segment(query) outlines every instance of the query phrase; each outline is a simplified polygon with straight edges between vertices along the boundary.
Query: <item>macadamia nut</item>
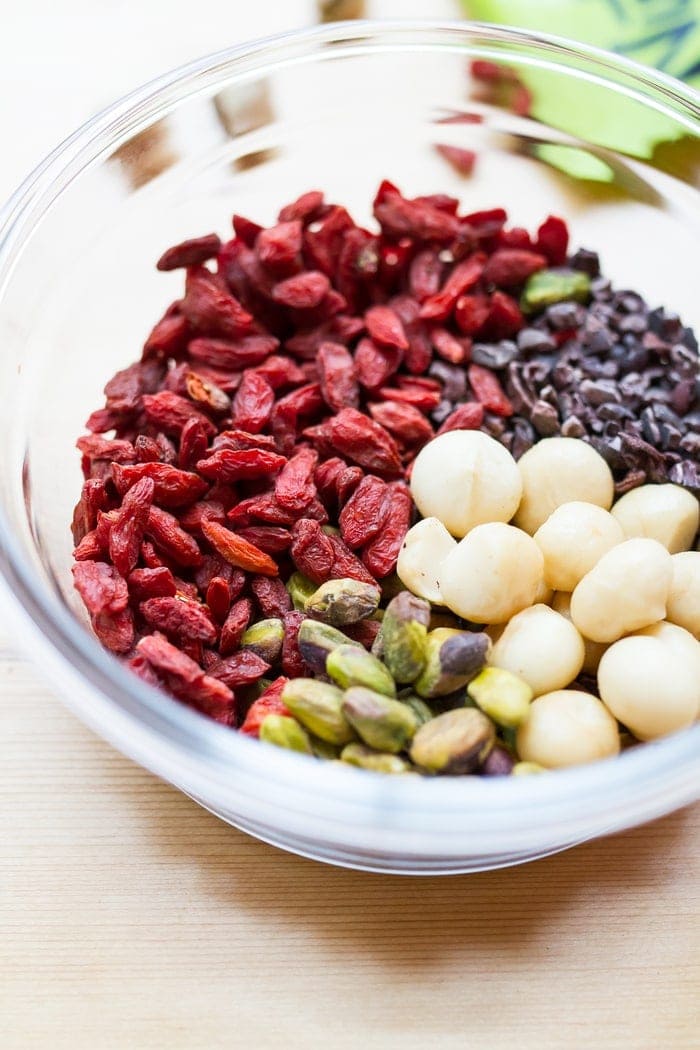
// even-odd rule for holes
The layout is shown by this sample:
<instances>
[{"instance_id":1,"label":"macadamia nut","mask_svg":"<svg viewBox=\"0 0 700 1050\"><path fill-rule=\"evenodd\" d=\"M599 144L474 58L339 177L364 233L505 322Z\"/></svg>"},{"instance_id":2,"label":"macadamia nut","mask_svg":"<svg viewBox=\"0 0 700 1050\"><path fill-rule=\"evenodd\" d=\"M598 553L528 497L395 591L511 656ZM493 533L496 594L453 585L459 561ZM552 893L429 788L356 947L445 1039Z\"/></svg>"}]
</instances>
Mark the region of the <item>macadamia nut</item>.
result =
<instances>
[{"instance_id":1,"label":"macadamia nut","mask_svg":"<svg viewBox=\"0 0 700 1050\"><path fill-rule=\"evenodd\" d=\"M605 461L591 446L580 440L572 438L548 438L538 442L521 457L517 464L522 480L522 498L513 523L532 535L560 505L574 501L590 503L609 510L613 502L614 484L610 469Z\"/></svg>"},{"instance_id":2,"label":"macadamia nut","mask_svg":"<svg viewBox=\"0 0 700 1050\"><path fill-rule=\"evenodd\" d=\"M504 622L526 607L532 605L539 588L543 572L543 558L539 548L532 538L520 530L502 523L478 525L458 543L442 564L441 590L445 604L458 615L475 623L490 624Z\"/></svg>"},{"instance_id":3,"label":"macadamia nut","mask_svg":"<svg viewBox=\"0 0 700 1050\"><path fill-rule=\"evenodd\" d=\"M690 549L698 529L700 509L697 499L688 491L679 485L669 484L654 485L650 484L638 487L625 494L614 505L611 512L618 521L627 537L645 537L657 540L673 554Z\"/></svg>"},{"instance_id":4,"label":"macadamia nut","mask_svg":"<svg viewBox=\"0 0 700 1050\"><path fill-rule=\"evenodd\" d=\"M458 544L440 521L434 517L428 517L420 521L409 530L405 538L397 560L397 574L406 587L414 594L434 604L443 604L440 583L442 563L446 557Z\"/></svg>"},{"instance_id":5,"label":"macadamia nut","mask_svg":"<svg viewBox=\"0 0 700 1050\"><path fill-rule=\"evenodd\" d=\"M559 768L581 764L619 754L620 744L617 723L605 706L598 698L586 692L574 690L559 690L542 695L533 701L526 719L519 728L517 734L517 751L523 761L536 763L547 768Z\"/></svg>"},{"instance_id":6,"label":"macadamia nut","mask_svg":"<svg viewBox=\"0 0 700 1050\"><path fill-rule=\"evenodd\" d=\"M584 644L584 660L581 670L589 675L595 675L603 653L609 648L606 644L592 641L582 636ZM551 604L552 609L569 620L571 620L570 606L571 602L571 593L559 591L554 594Z\"/></svg>"},{"instance_id":7,"label":"macadamia nut","mask_svg":"<svg viewBox=\"0 0 700 1050\"><path fill-rule=\"evenodd\" d=\"M574 624L583 636L597 642L612 642L624 635L662 620L666 614L666 604L670 588L672 567L671 558L665 547L653 539L630 539L610 550L581 581L574 590L571 600L571 617Z\"/></svg>"},{"instance_id":8,"label":"macadamia nut","mask_svg":"<svg viewBox=\"0 0 700 1050\"><path fill-rule=\"evenodd\" d=\"M515 615L509 622L495 643L488 661L492 666L510 671L524 680L531 688L535 697L556 690L562 689L573 681L581 671L584 659L584 641L571 621L543 604L536 604Z\"/></svg>"},{"instance_id":9,"label":"macadamia nut","mask_svg":"<svg viewBox=\"0 0 700 1050\"><path fill-rule=\"evenodd\" d=\"M700 712L700 642L682 628L663 622L617 642L608 649L601 660L598 673L598 682L601 698L612 712L639 740L650 740L687 727L693 723Z\"/></svg>"},{"instance_id":10,"label":"macadamia nut","mask_svg":"<svg viewBox=\"0 0 700 1050\"><path fill-rule=\"evenodd\" d=\"M684 628L700 639L700 551L685 551L672 556L672 577L667 606L667 619L672 623Z\"/></svg>"},{"instance_id":11,"label":"macadamia nut","mask_svg":"<svg viewBox=\"0 0 700 1050\"><path fill-rule=\"evenodd\" d=\"M626 538L619 522L607 511L594 504L574 501L557 507L533 536L544 556L545 582L555 590L572 591L584 576L595 566L602 556Z\"/></svg>"},{"instance_id":12,"label":"macadamia nut","mask_svg":"<svg viewBox=\"0 0 700 1050\"><path fill-rule=\"evenodd\" d=\"M509 521L519 505L522 489L521 477L514 459L498 441L479 431L452 431L436 437L420 451L414 463L410 483L412 496L423 517L433 516L439 519L453 536L463 537L474 527L484 523Z\"/></svg>"}]
</instances>

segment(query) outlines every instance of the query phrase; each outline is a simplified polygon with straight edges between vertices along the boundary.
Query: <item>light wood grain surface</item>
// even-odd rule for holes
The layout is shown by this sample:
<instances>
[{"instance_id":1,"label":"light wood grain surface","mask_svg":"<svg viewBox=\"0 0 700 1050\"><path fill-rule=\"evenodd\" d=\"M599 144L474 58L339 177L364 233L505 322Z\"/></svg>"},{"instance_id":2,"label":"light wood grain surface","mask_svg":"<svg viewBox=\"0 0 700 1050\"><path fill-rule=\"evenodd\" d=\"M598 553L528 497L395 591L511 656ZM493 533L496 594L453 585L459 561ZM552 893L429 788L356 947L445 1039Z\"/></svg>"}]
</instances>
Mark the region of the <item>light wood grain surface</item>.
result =
<instances>
[{"instance_id":1,"label":"light wood grain surface","mask_svg":"<svg viewBox=\"0 0 700 1050\"><path fill-rule=\"evenodd\" d=\"M700 1047L700 926L699 913L700 806L655 824L515 870L452 878L409 879L336 870L281 853L228 827L111 750L74 720L0 637L0 1050L219 1050L223 1048L438 1048L638 1050ZM150 0L146 5L100 0L28 0L4 12L0 49L1 131L5 147L0 179L2 197L33 163L93 110L163 69L232 41L312 21L312 0L279 0L253 5L212 0L194 17L186 0ZM455 15L459 6L449 0L379 0L369 5L371 15Z\"/></svg>"},{"instance_id":2,"label":"light wood grain surface","mask_svg":"<svg viewBox=\"0 0 700 1050\"><path fill-rule=\"evenodd\" d=\"M342 871L284 854L231 829L97 740L53 699L26 663L0 644L0 868L0 1044L4 1050L161 1050L217 1050L230 1047L459 1048L692 1048L700 1047L700 924L699 913L700 807L696 806L657 823L517 869L460 877L415 879Z\"/></svg>"}]
</instances>

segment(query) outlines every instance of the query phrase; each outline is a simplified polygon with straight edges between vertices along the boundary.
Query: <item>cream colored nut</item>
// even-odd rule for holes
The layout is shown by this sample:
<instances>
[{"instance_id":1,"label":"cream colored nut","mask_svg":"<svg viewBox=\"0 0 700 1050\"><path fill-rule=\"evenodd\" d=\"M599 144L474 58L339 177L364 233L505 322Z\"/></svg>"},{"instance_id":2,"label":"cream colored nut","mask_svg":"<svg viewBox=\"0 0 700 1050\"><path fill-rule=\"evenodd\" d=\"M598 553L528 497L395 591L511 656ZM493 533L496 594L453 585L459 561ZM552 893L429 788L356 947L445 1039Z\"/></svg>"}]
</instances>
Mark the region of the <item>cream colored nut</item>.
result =
<instances>
[{"instance_id":1,"label":"cream colored nut","mask_svg":"<svg viewBox=\"0 0 700 1050\"><path fill-rule=\"evenodd\" d=\"M514 459L498 441L479 431L452 431L437 437L424 446L416 458L411 475L411 494L423 517L436 516L453 536L464 537L474 526L493 521L506 522L514 515L520 501L522 485L519 471Z\"/></svg>"},{"instance_id":2,"label":"cream colored nut","mask_svg":"<svg viewBox=\"0 0 700 1050\"><path fill-rule=\"evenodd\" d=\"M534 536L544 556L544 579L546 584L558 591L572 591L580 581L610 549L624 541L625 537L621 525L609 512L594 504L574 501L560 505L538 529Z\"/></svg>"},{"instance_id":3,"label":"cream colored nut","mask_svg":"<svg viewBox=\"0 0 700 1050\"><path fill-rule=\"evenodd\" d=\"M666 548L653 539L630 539L609 551L581 581L573 592L571 600L571 617L574 624L583 636L598 642L612 642L625 635L657 622L665 617L672 570L671 558Z\"/></svg>"},{"instance_id":4,"label":"cream colored nut","mask_svg":"<svg viewBox=\"0 0 700 1050\"><path fill-rule=\"evenodd\" d=\"M698 529L700 508L697 499L688 491L679 485L669 484L656 485L650 484L634 489L622 496L614 505L611 512L618 520L627 538L644 537L654 539L662 544L673 554L690 549Z\"/></svg>"},{"instance_id":5,"label":"cream colored nut","mask_svg":"<svg viewBox=\"0 0 700 1050\"><path fill-rule=\"evenodd\" d=\"M700 551L685 551L672 556L672 576L667 608L667 619L672 623L684 628L700 639Z\"/></svg>"},{"instance_id":6,"label":"cream colored nut","mask_svg":"<svg viewBox=\"0 0 700 1050\"><path fill-rule=\"evenodd\" d=\"M562 689L571 683L581 671L585 653L583 639L571 621L543 604L536 604L514 615L493 647L488 663L493 666L507 670L523 679L531 688L535 697L556 690Z\"/></svg>"},{"instance_id":7,"label":"cream colored nut","mask_svg":"<svg viewBox=\"0 0 700 1050\"><path fill-rule=\"evenodd\" d=\"M584 644L584 659L581 671L589 675L595 675L603 653L609 648L606 644L592 641L582 636ZM551 607L554 611L571 620L570 610L571 594L563 591L556 591L551 602Z\"/></svg>"},{"instance_id":8,"label":"cream colored nut","mask_svg":"<svg viewBox=\"0 0 700 1050\"><path fill-rule=\"evenodd\" d=\"M527 719L518 729L516 743L518 754L523 761L537 763L546 768L558 768L582 764L619 754L620 744L617 723L605 706L598 698L586 692L575 690L559 690L542 695L533 701Z\"/></svg>"},{"instance_id":9,"label":"cream colored nut","mask_svg":"<svg viewBox=\"0 0 700 1050\"><path fill-rule=\"evenodd\" d=\"M539 548L532 538L520 530L501 522L476 526L443 561L441 587L444 602L454 612L473 623L492 624L504 622L523 609L533 604L543 574L543 558Z\"/></svg>"},{"instance_id":10,"label":"cream colored nut","mask_svg":"<svg viewBox=\"0 0 700 1050\"><path fill-rule=\"evenodd\" d=\"M513 523L533 535L561 504L577 501L594 504L607 510L611 507L614 495L614 484L611 472L604 459L588 444L576 438L548 438L537 443L520 458L518 464L523 486L522 499Z\"/></svg>"},{"instance_id":11,"label":"cream colored nut","mask_svg":"<svg viewBox=\"0 0 700 1050\"><path fill-rule=\"evenodd\" d=\"M440 583L441 567L445 558L456 546L456 541L437 517L428 517L420 521L410 529L406 535L397 560L397 573L402 582L414 595L436 604L443 604Z\"/></svg>"},{"instance_id":12,"label":"cream colored nut","mask_svg":"<svg viewBox=\"0 0 700 1050\"><path fill-rule=\"evenodd\" d=\"M700 712L700 642L682 628L663 622L617 642L608 649L601 661L598 673L598 681L601 697L611 711L639 740L651 740L684 728L693 723Z\"/></svg>"}]
</instances>

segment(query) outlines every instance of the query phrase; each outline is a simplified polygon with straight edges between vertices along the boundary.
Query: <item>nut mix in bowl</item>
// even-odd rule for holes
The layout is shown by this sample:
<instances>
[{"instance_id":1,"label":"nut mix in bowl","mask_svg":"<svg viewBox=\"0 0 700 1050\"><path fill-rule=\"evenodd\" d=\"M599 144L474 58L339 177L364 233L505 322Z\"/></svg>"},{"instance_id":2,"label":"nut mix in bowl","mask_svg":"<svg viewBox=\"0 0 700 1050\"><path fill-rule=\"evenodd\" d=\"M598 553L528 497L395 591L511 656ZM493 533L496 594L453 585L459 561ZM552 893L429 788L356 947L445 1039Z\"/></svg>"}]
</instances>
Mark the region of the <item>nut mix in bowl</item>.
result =
<instances>
[{"instance_id":1,"label":"nut mix in bowl","mask_svg":"<svg viewBox=\"0 0 700 1050\"><path fill-rule=\"evenodd\" d=\"M373 23L330 27L236 48L166 77L110 109L66 143L16 195L0 223L0 365L11 437L0 449L0 554L11 621L66 702L102 736L233 824L278 845L336 863L403 872L456 872L518 862L667 812L698 797L697 725L677 733L621 668L644 662L651 680L671 649L679 666L691 652L678 641L694 614L693 551L676 547L690 527L677 494L692 491L693 448L682 397L688 333L669 311L697 324L694 279L686 262L697 238L697 192L692 185L698 109L680 86L606 55L513 31L479 27ZM650 133L633 147L608 124L599 138L548 125L536 98L544 78L595 107L607 99ZM635 623L629 602L615 609L616 637L595 641L598 592L629 572L641 542L653 548L645 617L664 607L665 627ZM592 454L596 484L549 493L546 519L528 484L562 445ZM306 196L311 186L326 194L313 219L281 218L302 226L302 266L287 263L275 230L279 206ZM71 577L70 513L81 490L71 444L99 404L81 444L88 481L75 519L76 575L98 637L120 652L116 660L96 640ZM469 489L458 474L461 506L443 507L423 481L432 454L443 470L478 465ZM529 113L481 90L495 62L516 72L534 99ZM353 270L367 280L358 299L324 251L324 221L331 212ZM493 548L512 585L499 594L498 575L461 574ZM688 722L689 677L676 677L673 724ZM397 228L416 203L429 222L424 239ZM612 393L638 344L645 344L620 402ZM673 526L659 532L656 505L672 492ZM129 367L165 304L142 364ZM556 766L570 766L540 777L502 775ZM445 442L467 442L456 459L443 456ZM231 211L239 215L235 249L226 228ZM357 428L376 435L370 461ZM327 326L322 347L307 344L309 332ZM371 200L387 175L404 193L384 182L375 219ZM576 731L595 710L593 735ZM434 569L444 561L456 567L448 580ZM646 374L665 354L663 378ZM612 286L597 274L597 249Z\"/></svg>"},{"instance_id":2,"label":"nut mix in bowl","mask_svg":"<svg viewBox=\"0 0 700 1050\"><path fill-rule=\"evenodd\" d=\"M651 310L636 292L614 290L590 248L569 254L567 224L550 215L532 236L498 208L464 215L456 198L440 193L409 199L385 179L372 202L376 230L357 226L347 210L313 189L283 207L271 228L235 213L230 241L209 234L172 246L158 259L158 270L185 270L184 291L146 337L141 360L114 375L79 444L86 481L73 520L75 582L99 639L143 679L227 726L283 748L380 772L496 776L537 772L617 755L621 747L689 727L700 713L700 551L691 551L698 535L700 480L700 361L695 334L665 307Z\"/></svg>"}]
</instances>

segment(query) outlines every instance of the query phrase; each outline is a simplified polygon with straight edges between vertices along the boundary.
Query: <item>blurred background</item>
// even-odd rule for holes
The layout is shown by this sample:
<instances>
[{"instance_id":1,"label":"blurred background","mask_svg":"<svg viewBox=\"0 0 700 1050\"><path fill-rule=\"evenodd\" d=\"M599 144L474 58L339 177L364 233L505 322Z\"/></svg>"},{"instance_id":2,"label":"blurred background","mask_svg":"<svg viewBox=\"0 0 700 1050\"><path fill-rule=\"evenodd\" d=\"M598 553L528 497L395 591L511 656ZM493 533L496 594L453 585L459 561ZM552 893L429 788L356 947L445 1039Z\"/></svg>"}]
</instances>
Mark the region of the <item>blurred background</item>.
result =
<instances>
[{"instance_id":1,"label":"blurred background","mask_svg":"<svg viewBox=\"0 0 700 1050\"><path fill-rule=\"evenodd\" d=\"M30 169L54 146L94 112L145 81L192 58L259 36L340 18L432 18L455 19L465 16L542 29L609 47L699 85L700 77L700 0L255 0L208 0L204 5L184 0L25 0L20 4L4 7L0 51L0 130L4 147L0 176L0 198L5 198Z\"/></svg>"}]
</instances>

